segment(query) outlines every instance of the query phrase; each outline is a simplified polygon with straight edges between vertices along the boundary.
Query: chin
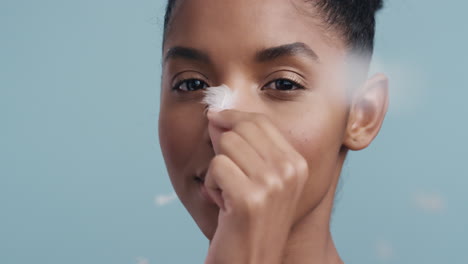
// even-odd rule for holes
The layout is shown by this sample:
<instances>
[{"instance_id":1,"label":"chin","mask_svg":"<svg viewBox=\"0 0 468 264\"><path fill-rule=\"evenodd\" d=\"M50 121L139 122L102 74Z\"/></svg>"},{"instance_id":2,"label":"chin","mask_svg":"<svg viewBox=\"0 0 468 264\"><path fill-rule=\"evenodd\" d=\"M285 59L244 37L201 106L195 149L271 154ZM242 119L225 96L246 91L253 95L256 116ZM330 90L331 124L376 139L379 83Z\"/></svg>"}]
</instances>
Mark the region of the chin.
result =
<instances>
[{"instance_id":1,"label":"chin","mask_svg":"<svg viewBox=\"0 0 468 264\"><path fill-rule=\"evenodd\" d=\"M200 230L204 235L207 239L211 241L213 238L215 234L217 227L217 221L216 219L216 223L213 224L211 223L204 226L199 225Z\"/></svg>"},{"instance_id":2,"label":"chin","mask_svg":"<svg viewBox=\"0 0 468 264\"><path fill-rule=\"evenodd\" d=\"M218 223L219 208L208 208L212 210L199 210L199 211L194 213L194 214L191 213L192 217L202 233L204 234L207 239L211 241L216 231Z\"/></svg>"},{"instance_id":3,"label":"chin","mask_svg":"<svg viewBox=\"0 0 468 264\"><path fill-rule=\"evenodd\" d=\"M218 223L219 207L216 205L206 201L200 194L197 184L195 189L190 188L184 197L180 197L182 202L184 206L195 222L201 231L205 236L210 241L214 236Z\"/></svg>"}]
</instances>

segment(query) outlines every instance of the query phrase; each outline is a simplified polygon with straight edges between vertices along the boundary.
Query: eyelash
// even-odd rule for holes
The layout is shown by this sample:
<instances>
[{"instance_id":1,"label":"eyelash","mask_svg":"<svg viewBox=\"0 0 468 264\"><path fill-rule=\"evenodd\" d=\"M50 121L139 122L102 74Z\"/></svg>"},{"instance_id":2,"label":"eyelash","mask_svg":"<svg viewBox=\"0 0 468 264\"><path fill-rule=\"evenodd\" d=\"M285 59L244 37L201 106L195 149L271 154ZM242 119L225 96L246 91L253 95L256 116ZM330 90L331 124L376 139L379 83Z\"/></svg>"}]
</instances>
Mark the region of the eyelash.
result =
<instances>
[{"instance_id":1,"label":"eyelash","mask_svg":"<svg viewBox=\"0 0 468 264\"><path fill-rule=\"evenodd\" d=\"M291 84L298 88L294 89L286 90L274 89L272 90L276 90L284 92L289 92L293 90L296 90L305 89L305 86L299 83L295 78L283 77L284 78L279 78L271 81L267 83L264 87L268 86L278 81L286 81L291 82ZM191 92L189 91L185 91L178 88L179 87L183 84L188 81L195 81L193 80L199 81L203 83L208 87L210 87L203 80L195 78L186 78L188 79L183 79L177 82L172 88L172 90L183 93L186 92ZM195 90L196 91L200 89Z\"/></svg>"},{"instance_id":2,"label":"eyelash","mask_svg":"<svg viewBox=\"0 0 468 264\"><path fill-rule=\"evenodd\" d=\"M209 87L206 83L206 82L200 79L196 78L187 78L179 81L172 87L172 90L183 93L186 92L191 92L189 91L184 91L179 89L178 87L179 87L183 84L188 81L199 81L206 85L208 87Z\"/></svg>"},{"instance_id":3,"label":"eyelash","mask_svg":"<svg viewBox=\"0 0 468 264\"><path fill-rule=\"evenodd\" d=\"M278 81L286 81L291 82L291 84L297 88L293 89L287 90L274 89L272 90L276 90L287 93L294 90L298 90L305 89L305 86L299 83L301 82L295 78L285 77L281 78L278 78L271 81L264 86L265 87L270 85Z\"/></svg>"}]
</instances>

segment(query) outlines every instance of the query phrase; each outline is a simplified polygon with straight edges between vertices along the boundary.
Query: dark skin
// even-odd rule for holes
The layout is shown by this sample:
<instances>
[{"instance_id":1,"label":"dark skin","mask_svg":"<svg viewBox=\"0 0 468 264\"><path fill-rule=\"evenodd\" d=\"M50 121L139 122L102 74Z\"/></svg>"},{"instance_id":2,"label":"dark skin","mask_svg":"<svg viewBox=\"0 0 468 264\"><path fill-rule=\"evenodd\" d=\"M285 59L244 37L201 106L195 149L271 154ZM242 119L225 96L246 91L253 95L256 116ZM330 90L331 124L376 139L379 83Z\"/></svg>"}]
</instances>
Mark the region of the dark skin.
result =
<instances>
[{"instance_id":1,"label":"dark skin","mask_svg":"<svg viewBox=\"0 0 468 264\"><path fill-rule=\"evenodd\" d=\"M331 237L329 223L337 183L348 150L359 150L368 146L380 130L388 105L388 81L386 75L378 74L363 80L350 92L347 70L349 50L339 31L325 29L320 13L300 1L268 0L255 1L185 0L176 6L163 49L164 58L159 123L159 135L162 150L171 181L178 196L210 243L206 263L342 263ZM201 103L203 88L225 84L238 93L239 99L235 109L205 114L205 108ZM195 175L205 178L203 184Z\"/></svg>"}]
</instances>

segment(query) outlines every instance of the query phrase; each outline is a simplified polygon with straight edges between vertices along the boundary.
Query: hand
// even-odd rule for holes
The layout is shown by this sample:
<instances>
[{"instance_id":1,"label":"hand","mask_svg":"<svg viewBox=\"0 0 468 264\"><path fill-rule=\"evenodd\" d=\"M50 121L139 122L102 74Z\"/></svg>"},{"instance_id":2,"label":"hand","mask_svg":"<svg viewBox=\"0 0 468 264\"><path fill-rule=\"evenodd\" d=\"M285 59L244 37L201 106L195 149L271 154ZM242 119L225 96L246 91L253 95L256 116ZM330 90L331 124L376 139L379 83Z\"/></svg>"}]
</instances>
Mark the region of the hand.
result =
<instances>
[{"instance_id":1,"label":"hand","mask_svg":"<svg viewBox=\"0 0 468 264\"><path fill-rule=\"evenodd\" d=\"M260 264L266 263L270 264L281 263L283 250L293 223L297 204L304 184L308 176L307 162L288 142L267 116L259 113L250 113L233 110L226 110L219 112L208 112L209 126L209 132L212 139L216 155L210 163L205 179L205 183L208 193L220 208L217 228L209 248L205 264L251 263Z\"/></svg>"}]
</instances>

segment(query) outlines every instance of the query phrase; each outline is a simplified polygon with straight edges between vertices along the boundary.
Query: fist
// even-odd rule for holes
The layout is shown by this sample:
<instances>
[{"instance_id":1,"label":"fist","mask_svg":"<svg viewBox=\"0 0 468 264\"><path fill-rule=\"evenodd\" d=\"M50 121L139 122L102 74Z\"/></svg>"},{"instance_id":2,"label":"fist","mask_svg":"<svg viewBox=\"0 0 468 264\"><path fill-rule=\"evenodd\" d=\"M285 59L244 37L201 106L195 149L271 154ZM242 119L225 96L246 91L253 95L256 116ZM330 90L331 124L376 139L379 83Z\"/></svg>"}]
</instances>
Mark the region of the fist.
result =
<instances>
[{"instance_id":1,"label":"fist","mask_svg":"<svg viewBox=\"0 0 468 264\"><path fill-rule=\"evenodd\" d=\"M243 112L235 110L225 110L220 112L208 111L209 130L216 156L212 159L207 172L204 183L209 196L214 200L220 209L218 220L218 226L210 245L206 262L210 264L237 263L281 263L283 249L294 221L295 211L305 183L308 177L308 168L306 160L292 147L269 118L265 114Z\"/></svg>"}]
</instances>

